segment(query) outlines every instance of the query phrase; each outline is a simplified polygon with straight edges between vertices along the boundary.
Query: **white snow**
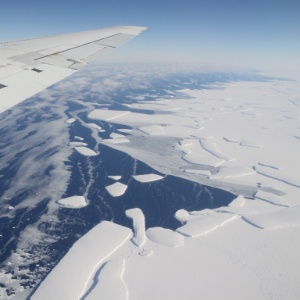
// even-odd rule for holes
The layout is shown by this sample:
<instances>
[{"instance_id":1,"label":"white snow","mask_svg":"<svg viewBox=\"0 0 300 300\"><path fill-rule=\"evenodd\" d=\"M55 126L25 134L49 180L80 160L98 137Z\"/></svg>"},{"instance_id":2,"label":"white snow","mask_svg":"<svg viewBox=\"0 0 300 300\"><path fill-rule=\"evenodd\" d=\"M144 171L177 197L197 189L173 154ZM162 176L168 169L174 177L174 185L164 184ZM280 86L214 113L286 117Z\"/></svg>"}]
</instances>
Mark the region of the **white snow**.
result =
<instances>
[{"instance_id":1,"label":"white snow","mask_svg":"<svg viewBox=\"0 0 300 300\"><path fill-rule=\"evenodd\" d=\"M114 197L118 197L123 195L126 191L127 187L128 186L119 182L117 182L113 184L105 187L105 188L110 195Z\"/></svg>"},{"instance_id":2,"label":"white snow","mask_svg":"<svg viewBox=\"0 0 300 300\"><path fill-rule=\"evenodd\" d=\"M163 179L163 176L159 176L161 175L151 173L151 174L135 175L133 177L135 180L143 183L157 181Z\"/></svg>"},{"instance_id":3,"label":"white snow","mask_svg":"<svg viewBox=\"0 0 300 300\"><path fill-rule=\"evenodd\" d=\"M91 149L90 149L86 147L80 146L76 146L74 149L79 153L85 156L94 156L99 155L96 152Z\"/></svg>"},{"instance_id":4,"label":"white snow","mask_svg":"<svg viewBox=\"0 0 300 300\"><path fill-rule=\"evenodd\" d=\"M59 263L50 273L42 283L31 298L33 300L47 300L60 299L69 300L80 299L88 289L89 285L89 281L93 276L98 267L111 255L128 240L130 239L132 234L130 229L117 225L113 223L104 221L96 226L80 239L76 242L65 256Z\"/></svg>"},{"instance_id":5,"label":"white snow","mask_svg":"<svg viewBox=\"0 0 300 300\"><path fill-rule=\"evenodd\" d=\"M88 204L86 201L85 197L81 196L72 196L70 197L61 199L56 202L59 205L63 207L72 208L79 208L84 207Z\"/></svg>"}]
</instances>

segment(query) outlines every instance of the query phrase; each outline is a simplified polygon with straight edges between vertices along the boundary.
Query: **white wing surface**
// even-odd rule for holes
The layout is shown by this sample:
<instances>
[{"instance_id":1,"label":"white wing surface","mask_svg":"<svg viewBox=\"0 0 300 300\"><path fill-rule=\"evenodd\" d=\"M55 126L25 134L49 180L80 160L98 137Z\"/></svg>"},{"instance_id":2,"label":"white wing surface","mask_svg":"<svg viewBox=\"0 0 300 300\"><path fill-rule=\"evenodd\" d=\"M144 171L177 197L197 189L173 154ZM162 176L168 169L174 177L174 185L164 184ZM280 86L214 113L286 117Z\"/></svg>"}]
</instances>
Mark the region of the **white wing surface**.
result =
<instances>
[{"instance_id":1,"label":"white wing surface","mask_svg":"<svg viewBox=\"0 0 300 300\"><path fill-rule=\"evenodd\" d=\"M113 27L97 30L39 38L7 42L0 43L0 113L6 110L72 74L86 65L95 61L105 53L123 44L148 29L145 27L122 26L124 27Z\"/></svg>"}]
</instances>

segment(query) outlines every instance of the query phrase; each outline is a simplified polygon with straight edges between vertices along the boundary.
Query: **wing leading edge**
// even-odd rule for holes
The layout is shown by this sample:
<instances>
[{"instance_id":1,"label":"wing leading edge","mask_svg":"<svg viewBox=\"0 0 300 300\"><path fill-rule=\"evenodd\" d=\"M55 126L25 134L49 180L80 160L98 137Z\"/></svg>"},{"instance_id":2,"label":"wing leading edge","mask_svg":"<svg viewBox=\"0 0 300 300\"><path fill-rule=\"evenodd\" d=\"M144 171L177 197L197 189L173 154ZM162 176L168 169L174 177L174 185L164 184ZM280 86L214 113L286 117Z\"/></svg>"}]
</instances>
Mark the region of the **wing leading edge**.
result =
<instances>
[{"instance_id":1,"label":"wing leading edge","mask_svg":"<svg viewBox=\"0 0 300 300\"><path fill-rule=\"evenodd\" d=\"M59 81L72 74L83 67L98 60L104 54L111 50L120 46L146 30L146 27L122 26L124 27L113 27L97 30L32 39L0 43L0 113L10 108Z\"/></svg>"}]
</instances>

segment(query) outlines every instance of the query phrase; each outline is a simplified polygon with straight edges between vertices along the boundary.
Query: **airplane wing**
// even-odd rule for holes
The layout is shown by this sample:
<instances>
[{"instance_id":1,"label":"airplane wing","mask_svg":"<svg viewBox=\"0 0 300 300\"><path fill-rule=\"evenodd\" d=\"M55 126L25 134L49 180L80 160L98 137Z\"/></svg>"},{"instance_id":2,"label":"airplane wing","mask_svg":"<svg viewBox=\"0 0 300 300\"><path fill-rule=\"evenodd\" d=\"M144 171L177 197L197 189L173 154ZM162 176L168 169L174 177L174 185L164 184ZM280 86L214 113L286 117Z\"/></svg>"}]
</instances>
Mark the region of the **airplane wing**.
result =
<instances>
[{"instance_id":1,"label":"airplane wing","mask_svg":"<svg viewBox=\"0 0 300 300\"><path fill-rule=\"evenodd\" d=\"M0 43L0 113L10 108L59 81L72 74L86 65L95 61L105 53L123 44L141 33L147 29L146 27L122 26L124 27L113 27L97 30L61 35L7 42Z\"/></svg>"}]
</instances>

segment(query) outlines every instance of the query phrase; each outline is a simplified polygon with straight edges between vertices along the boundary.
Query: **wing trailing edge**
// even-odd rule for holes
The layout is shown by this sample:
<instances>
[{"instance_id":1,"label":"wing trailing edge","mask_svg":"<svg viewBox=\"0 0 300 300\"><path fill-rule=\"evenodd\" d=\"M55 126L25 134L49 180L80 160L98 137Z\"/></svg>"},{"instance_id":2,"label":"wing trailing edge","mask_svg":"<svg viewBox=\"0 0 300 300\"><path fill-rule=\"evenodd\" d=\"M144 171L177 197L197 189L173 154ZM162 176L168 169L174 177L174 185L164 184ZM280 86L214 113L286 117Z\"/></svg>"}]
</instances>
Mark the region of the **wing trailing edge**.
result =
<instances>
[{"instance_id":1,"label":"wing trailing edge","mask_svg":"<svg viewBox=\"0 0 300 300\"><path fill-rule=\"evenodd\" d=\"M85 66L98 60L104 54L120 46L146 30L148 27L124 26L88 31L74 33L38 38L0 43L0 113L8 109L61 80L74 73Z\"/></svg>"}]
</instances>

